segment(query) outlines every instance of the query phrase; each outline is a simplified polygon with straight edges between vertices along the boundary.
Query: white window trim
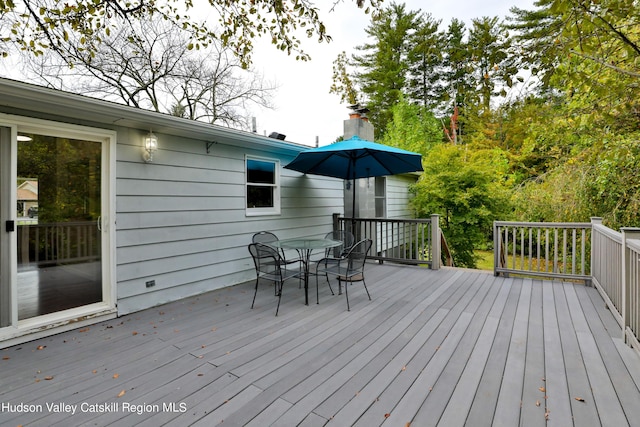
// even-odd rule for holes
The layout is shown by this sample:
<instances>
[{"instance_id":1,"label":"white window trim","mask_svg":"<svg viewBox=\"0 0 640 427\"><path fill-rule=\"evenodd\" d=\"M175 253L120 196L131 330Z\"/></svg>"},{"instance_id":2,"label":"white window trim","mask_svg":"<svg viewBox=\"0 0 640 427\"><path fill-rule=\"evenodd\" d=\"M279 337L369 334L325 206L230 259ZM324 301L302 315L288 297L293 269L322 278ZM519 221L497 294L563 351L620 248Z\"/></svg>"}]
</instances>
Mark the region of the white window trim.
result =
<instances>
[{"instance_id":1,"label":"white window trim","mask_svg":"<svg viewBox=\"0 0 640 427\"><path fill-rule=\"evenodd\" d=\"M281 214L281 202L280 179L280 161L276 159L256 156L249 155L245 155L245 195L244 199L246 216L256 216L279 215ZM253 160L274 163L275 183L273 186L274 190L273 199L274 197L274 206L266 208L250 208L247 203L248 199L248 188L250 184L248 181L248 169L247 164L249 160Z\"/></svg>"}]
</instances>

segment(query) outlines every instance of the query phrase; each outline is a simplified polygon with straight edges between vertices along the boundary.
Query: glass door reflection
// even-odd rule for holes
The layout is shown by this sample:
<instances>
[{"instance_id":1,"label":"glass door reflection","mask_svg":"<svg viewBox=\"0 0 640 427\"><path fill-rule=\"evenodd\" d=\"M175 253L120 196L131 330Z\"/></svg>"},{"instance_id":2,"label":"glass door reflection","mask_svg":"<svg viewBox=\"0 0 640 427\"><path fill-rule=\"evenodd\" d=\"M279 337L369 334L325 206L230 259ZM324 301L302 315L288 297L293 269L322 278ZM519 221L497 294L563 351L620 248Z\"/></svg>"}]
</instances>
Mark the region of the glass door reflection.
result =
<instances>
[{"instance_id":1,"label":"glass door reflection","mask_svg":"<svg viewBox=\"0 0 640 427\"><path fill-rule=\"evenodd\" d=\"M18 319L22 320L86 305L102 301L102 273L101 234L98 223L101 211L101 142L96 142L32 134L22 134L18 136L17 195L17 283Z\"/></svg>"}]
</instances>

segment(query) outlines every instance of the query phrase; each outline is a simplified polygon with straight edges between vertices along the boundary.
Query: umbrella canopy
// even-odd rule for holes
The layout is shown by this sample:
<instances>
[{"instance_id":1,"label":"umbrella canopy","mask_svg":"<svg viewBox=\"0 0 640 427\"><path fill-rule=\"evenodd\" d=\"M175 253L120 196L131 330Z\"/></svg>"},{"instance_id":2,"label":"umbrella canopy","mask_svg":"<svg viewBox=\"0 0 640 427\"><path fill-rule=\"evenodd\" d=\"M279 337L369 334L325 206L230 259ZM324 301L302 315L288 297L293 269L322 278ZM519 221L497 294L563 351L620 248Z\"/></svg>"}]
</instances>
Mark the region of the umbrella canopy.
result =
<instances>
[{"instance_id":1,"label":"umbrella canopy","mask_svg":"<svg viewBox=\"0 0 640 427\"><path fill-rule=\"evenodd\" d=\"M290 169L305 173L345 179L353 179L382 176L399 174L419 171L423 171L420 154L360 139L357 135L349 139L325 146L304 151L298 154L296 158L284 167ZM354 214L353 222L355 223L355 187L354 185L352 206Z\"/></svg>"},{"instance_id":2,"label":"umbrella canopy","mask_svg":"<svg viewBox=\"0 0 640 427\"><path fill-rule=\"evenodd\" d=\"M423 170L420 154L364 140L355 136L350 139L299 153L295 159L284 167L290 169L305 173L327 176L345 179L352 179L392 175Z\"/></svg>"}]
</instances>

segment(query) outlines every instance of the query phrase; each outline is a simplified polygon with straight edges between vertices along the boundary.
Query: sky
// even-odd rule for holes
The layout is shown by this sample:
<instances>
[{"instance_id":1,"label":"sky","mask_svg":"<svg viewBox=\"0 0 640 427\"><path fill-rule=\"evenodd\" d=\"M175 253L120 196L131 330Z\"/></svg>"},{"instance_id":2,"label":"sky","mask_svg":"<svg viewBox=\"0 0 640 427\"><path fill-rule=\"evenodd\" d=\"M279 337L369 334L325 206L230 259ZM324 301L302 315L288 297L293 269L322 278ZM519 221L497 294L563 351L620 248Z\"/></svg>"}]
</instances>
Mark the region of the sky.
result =
<instances>
[{"instance_id":1,"label":"sky","mask_svg":"<svg viewBox=\"0 0 640 427\"><path fill-rule=\"evenodd\" d=\"M349 56L355 52L355 47L367 43L366 29L370 23L370 16L356 6L356 0L320 0L316 2L320 10L320 15L332 39L331 43L318 43L316 38L307 39L303 34L303 48L312 58L309 62L295 61L295 55L290 56L271 45L270 40L256 40L253 56L253 69L262 75L264 79L278 86L272 97L273 110L255 107L246 115L256 119L256 131L262 135L268 135L273 132L284 134L286 141L314 147L317 139L320 145L330 144L343 134L343 122L348 119L349 110L346 103L340 103L340 96L328 93L332 82L333 62L343 50ZM469 28L472 18L499 16L504 19L509 13L509 9L516 4L519 8L533 9L534 0L458 0L455 4L436 0L394 0L398 4L406 4L406 11L421 11L441 21L441 30L445 30L453 17L465 22ZM0 74L13 75L9 70L17 69L9 57L0 61ZM207 19L208 12L206 8L197 10L201 18ZM385 0L383 6L389 6L393 0ZM328 11L336 1L336 6L333 12Z\"/></svg>"},{"instance_id":2,"label":"sky","mask_svg":"<svg viewBox=\"0 0 640 427\"><path fill-rule=\"evenodd\" d=\"M273 99L274 109L256 109L248 113L256 118L257 133L268 135L273 131L286 135L286 141L307 145L315 146L317 136L320 145L330 144L343 133L343 121L349 118L347 104L342 104L338 95L328 93L332 80L332 66L339 53L346 50L348 56L354 52L354 47L367 42L365 30L370 22L370 16L356 6L355 0L342 0L331 14L321 8L322 14L328 33L333 39L330 43L319 43L314 39L304 39L303 47L313 58L308 62L300 62L264 42L258 42L254 57L253 68L263 75L265 79L276 83L278 88ZM454 17L465 22L469 27L473 18L500 16L508 16L510 7L516 5L520 8L533 9L534 0L460 0L454 3L431 0L397 0L398 5L404 3L407 11L420 11L430 14L436 20L441 20L441 30L445 29ZM333 0L323 0L318 3L333 4ZM383 5L390 5L392 0L387 0Z\"/></svg>"}]
</instances>

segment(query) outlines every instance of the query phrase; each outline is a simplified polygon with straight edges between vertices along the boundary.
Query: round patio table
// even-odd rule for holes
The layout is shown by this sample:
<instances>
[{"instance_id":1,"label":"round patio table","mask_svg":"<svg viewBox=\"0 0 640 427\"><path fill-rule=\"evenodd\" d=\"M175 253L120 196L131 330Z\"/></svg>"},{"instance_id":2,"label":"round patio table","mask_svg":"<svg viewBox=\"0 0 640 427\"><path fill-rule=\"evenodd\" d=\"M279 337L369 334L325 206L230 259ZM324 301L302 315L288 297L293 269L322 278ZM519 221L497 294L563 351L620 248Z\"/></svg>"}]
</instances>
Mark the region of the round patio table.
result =
<instances>
[{"instance_id":1,"label":"round patio table","mask_svg":"<svg viewBox=\"0 0 640 427\"><path fill-rule=\"evenodd\" d=\"M336 247L342 245L343 241L321 238L296 238L294 239L288 239L271 242L269 244L275 247L285 249L295 249L298 253L303 263L304 273L305 305L308 305L308 290L309 268L310 256L314 250L326 249Z\"/></svg>"}]
</instances>

